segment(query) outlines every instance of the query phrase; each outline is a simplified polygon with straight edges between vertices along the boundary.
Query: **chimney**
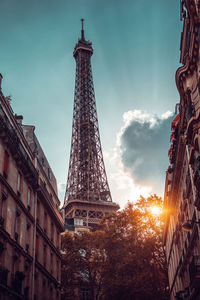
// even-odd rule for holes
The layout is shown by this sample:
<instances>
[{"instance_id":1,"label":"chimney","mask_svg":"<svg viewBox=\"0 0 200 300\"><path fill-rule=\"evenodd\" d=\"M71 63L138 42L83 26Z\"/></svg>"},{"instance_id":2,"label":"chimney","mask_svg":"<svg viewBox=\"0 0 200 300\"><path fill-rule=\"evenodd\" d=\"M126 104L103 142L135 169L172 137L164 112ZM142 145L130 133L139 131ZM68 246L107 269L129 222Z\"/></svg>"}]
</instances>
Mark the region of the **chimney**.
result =
<instances>
[{"instance_id":1,"label":"chimney","mask_svg":"<svg viewBox=\"0 0 200 300\"><path fill-rule=\"evenodd\" d=\"M24 116L20 115L15 114L15 118L17 121L17 123L21 125L22 123L23 117Z\"/></svg>"},{"instance_id":2,"label":"chimney","mask_svg":"<svg viewBox=\"0 0 200 300\"><path fill-rule=\"evenodd\" d=\"M1 90L1 85L3 77L1 73L0 74L0 92Z\"/></svg>"}]
</instances>

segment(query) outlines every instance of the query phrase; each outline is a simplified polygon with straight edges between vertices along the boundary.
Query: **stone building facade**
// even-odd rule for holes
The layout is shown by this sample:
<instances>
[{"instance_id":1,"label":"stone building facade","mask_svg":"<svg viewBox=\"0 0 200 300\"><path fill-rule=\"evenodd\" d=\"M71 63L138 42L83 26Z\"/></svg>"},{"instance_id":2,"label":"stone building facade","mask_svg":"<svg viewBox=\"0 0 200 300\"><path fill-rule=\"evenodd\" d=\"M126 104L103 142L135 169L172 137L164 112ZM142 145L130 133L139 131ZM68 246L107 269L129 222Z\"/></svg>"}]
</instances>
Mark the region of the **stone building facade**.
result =
<instances>
[{"instance_id":1,"label":"stone building facade","mask_svg":"<svg viewBox=\"0 0 200 300\"><path fill-rule=\"evenodd\" d=\"M61 254L60 253L60 234L63 230L64 223L59 211L59 207L60 203L57 194L57 186L55 177L34 132L34 126L27 126L22 124L22 116L18 116L13 113L10 102L10 98L4 96L1 90L1 85L2 77L0 74L0 299L29 299L33 300L48 299L60 299Z\"/></svg>"},{"instance_id":2,"label":"stone building facade","mask_svg":"<svg viewBox=\"0 0 200 300\"><path fill-rule=\"evenodd\" d=\"M164 243L167 257L170 292L170 299L186 299L194 300L200 299L200 194L200 55L199 51L200 39L200 0L186 0L181 2L181 17L183 21L183 31L181 37L181 48L180 63L183 65L176 71L176 82L180 98L180 103L176 105L177 115L172 123L171 146L169 151L170 163L166 176L165 195L165 208L167 212L164 235Z\"/></svg>"}]
</instances>

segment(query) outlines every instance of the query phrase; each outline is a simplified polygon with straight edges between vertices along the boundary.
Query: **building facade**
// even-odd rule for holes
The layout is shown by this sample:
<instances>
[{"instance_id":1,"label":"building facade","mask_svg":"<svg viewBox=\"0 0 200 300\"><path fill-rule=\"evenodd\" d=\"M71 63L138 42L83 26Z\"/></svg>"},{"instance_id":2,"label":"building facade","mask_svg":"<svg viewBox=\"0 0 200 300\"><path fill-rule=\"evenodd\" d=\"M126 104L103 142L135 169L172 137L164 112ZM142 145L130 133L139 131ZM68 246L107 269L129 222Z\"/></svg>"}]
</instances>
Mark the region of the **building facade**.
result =
<instances>
[{"instance_id":1,"label":"building facade","mask_svg":"<svg viewBox=\"0 0 200 300\"><path fill-rule=\"evenodd\" d=\"M73 53L76 63L76 74L74 100L73 120L72 129L71 150L70 155L68 176L63 211L65 218L65 228L72 231L81 230L96 230L102 217L117 210L120 207L112 201L111 195L107 179L103 157L101 146L98 122L95 97L92 74L91 61L91 57L93 53L92 43L85 40L83 25L83 18L82 23L81 37L75 47Z\"/></svg>"},{"instance_id":2,"label":"building facade","mask_svg":"<svg viewBox=\"0 0 200 300\"><path fill-rule=\"evenodd\" d=\"M180 62L183 65L176 71L176 82L180 97L180 103L177 104L176 109L177 115L172 123L171 146L169 151L170 165L166 173L165 196L165 208L167 212L164 234L164 243L166 251L171 300L180 299L196 300L200 298L200 193L200 56L199 52L200 38L200 0L186 0L181 2L181 18L183 21L183 31L181 37L181 49Z\"/></svg>"},{"instance_id":3,"label":"building facade","mask_svg":"<svg viewBox=\"0 0 200 300\"><path fill-rule=\"evenodd\" d=\"M60 203L57 194L57 186L55 177L34 132L34 126L23 125L22 122L23 117L14 114L11 107L10 98L4 96L1 90L1 85L2 77L0 74L0 300L15 299L29 299L33 300L48 299L60 299L61 254L60 253L60 234L63 230L63 220L59 212L59 207Z\"/></svg>"}]
</instances>

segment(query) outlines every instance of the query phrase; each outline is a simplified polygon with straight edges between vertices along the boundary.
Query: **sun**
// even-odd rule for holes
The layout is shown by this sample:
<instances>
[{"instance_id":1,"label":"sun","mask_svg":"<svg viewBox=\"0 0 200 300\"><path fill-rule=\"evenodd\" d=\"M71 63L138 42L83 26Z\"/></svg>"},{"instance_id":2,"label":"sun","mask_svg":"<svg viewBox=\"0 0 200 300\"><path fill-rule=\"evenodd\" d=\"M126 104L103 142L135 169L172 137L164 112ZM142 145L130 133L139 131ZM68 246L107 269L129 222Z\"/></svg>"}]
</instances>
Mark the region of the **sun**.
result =
<instances>
[{"instance_id":1,"label":"sun","mask_svg":"<svg viewBox=\"0 0 200 300\"><path fill-rule=\"evenodd\" d=\"M150 210L152 215L159 216L162 212L162 210L160 206L155 206L157 205L153 206L150 208Z\"/></svg>"}]
</instances>

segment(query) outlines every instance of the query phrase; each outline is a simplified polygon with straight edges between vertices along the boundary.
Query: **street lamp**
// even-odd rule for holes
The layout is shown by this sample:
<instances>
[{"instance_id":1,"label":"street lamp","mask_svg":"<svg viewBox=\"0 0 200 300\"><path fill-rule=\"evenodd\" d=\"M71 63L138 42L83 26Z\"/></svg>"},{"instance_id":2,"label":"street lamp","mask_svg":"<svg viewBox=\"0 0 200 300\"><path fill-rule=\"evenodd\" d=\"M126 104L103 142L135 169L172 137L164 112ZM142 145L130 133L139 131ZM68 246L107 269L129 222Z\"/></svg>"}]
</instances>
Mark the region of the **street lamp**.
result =
<instances>
[{"instance_id":1,"label":"street lamp","mask_svg":"<svg viewBox=\"0 0 200 300\"><path fill-rule=\"evenodd\" d=\"M194 224L200 224L200 221L187 220L187 221L182 224L182 230L186 232L189 232L192 228Z\"/></svg>"}]
</instances>

